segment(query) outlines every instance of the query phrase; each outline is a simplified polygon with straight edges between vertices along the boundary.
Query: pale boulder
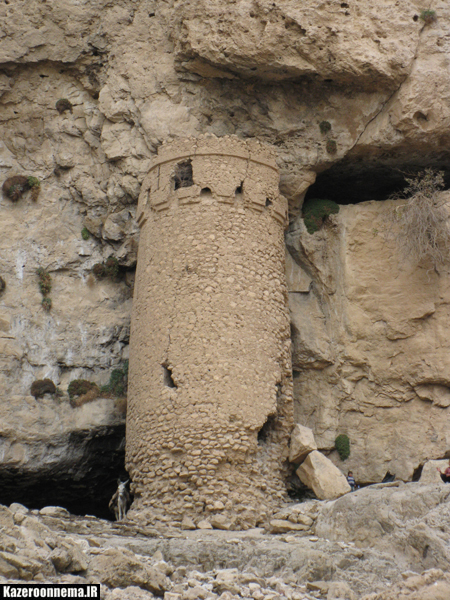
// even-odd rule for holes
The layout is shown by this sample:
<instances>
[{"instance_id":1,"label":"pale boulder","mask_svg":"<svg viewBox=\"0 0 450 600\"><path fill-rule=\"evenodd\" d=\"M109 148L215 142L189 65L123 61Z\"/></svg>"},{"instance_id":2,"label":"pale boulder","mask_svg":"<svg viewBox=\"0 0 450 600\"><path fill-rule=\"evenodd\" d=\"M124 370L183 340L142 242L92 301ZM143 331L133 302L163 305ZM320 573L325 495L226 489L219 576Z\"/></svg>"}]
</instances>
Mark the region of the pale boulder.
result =
<instances>
[{"instance_id":1,"label":"pale boulder","mask_svg":"<svg viewBox=\"0 0 450 600\"><path fill-rule=\"evenodd\" d=\"M314 451L310 452L305 460L296 472L302 482L314 492L317 497L322 500L328 500L335 499L345 494L350 491L350 487L345 477L342 473L331 461L315 449Z\"/></svg>"},{"instance_id":2,"label":"pale boulder","mask_svg":"<svg viewBox=\"0 0 450 600\"><path fill-rule=\"evenodd\" d=\"M290 451L289 460L293 463L302 463L310 452L317 450L317 445L315 441L313 432L310 428L297 424L294 428L291 435Z\"/></svg>"}]
</instances>

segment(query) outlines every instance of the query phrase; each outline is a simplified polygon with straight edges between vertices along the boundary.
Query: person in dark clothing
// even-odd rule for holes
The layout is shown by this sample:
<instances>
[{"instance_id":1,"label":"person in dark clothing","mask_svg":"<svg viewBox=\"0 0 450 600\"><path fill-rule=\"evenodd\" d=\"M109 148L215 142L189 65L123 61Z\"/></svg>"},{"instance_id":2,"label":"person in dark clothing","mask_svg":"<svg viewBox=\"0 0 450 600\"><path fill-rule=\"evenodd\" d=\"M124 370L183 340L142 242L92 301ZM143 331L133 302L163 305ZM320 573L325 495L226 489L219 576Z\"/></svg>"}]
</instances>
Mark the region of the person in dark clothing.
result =
<instances>
[{"instance_id":1,"label":"person in dark clothing","mask_svg":"<svg viewBox=\"0 0 450 600\"><path fill-rule=\"evenodd\" d=\"M350 471L348 472L347 481L351 488L351 492L353 492L354 491L356 487L356 483L354 478L353 475L352 471Z\"/></svg>"}]
</instances>

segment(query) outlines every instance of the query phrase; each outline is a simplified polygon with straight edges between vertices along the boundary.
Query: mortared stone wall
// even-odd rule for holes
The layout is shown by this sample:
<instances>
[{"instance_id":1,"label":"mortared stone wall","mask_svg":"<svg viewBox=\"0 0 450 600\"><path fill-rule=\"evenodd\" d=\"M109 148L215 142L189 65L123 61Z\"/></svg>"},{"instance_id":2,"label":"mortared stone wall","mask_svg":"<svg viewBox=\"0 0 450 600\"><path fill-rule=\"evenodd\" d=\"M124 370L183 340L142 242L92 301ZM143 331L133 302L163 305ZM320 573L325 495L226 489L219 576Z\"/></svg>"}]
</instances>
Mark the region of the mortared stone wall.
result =
<instances>
[{"instance_id":1,"label":"mortared stone wall","mask_svg":"<svg viewBox=\"0 0 450 600\"><path fill-rule=\"evenodd\" d=\"M275 151L256 141L244 141L234 137L206 136L163 144L143 185L139 200L138 219L141 229L132 320L126 457L135 495L133 510L150 523L165 522L175 526L188 516L195 523L205 519L224 528L248 528L264 521L272 510L286 500L285 483L287 472L288 442L293 420L290 330L284 267L284 229L287 222L287 200L279 194Z\"/></svg>"}]
</instances>

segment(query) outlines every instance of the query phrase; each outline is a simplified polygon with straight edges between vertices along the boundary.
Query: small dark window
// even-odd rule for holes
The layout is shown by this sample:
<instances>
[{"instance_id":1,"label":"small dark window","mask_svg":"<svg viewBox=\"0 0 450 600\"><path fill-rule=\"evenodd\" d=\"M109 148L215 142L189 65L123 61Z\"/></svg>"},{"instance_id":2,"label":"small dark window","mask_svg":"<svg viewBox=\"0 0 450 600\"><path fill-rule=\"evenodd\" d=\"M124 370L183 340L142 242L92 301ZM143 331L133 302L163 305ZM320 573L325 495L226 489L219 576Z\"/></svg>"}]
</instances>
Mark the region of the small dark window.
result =
<instances>
[{"instance_id":1,"label":"small dark window","mask_svg":"<svg viewBox=\"0 0 450 600\"><path fill-rule=\"evenodd\" d=\"M200 194L202 196L211 196L212 193L210 188L206 187L204 188L202 188Z\"/></svg>"},{"instance_id":2,"label":"small dark window","mask_svg":"<svg viewBox=\"0 0 450 600\"><path fill-rule=\"evenodd\" d=\"M243 182L241 182L240 186L237 187L235 191L235 196L237 196L242 195L243 191Z\"/></svg>"},{"instance_id":3,"label":"small dark window","mask_svg":"<svg viewBox=\"0 0 450 600\"><path fill-rule=\"evenodd\" d=\"M186 161L181 162L176 165L173 179L174 183L174 190L185 187L189 187L193 185L193 176L192 163L190 159Z\"/></svg>"},{"instance_id":4,"label":"small dark window","mask_svg":"<svg viewBox=\"0 0 450 600\"><path fill-rule=\"evenodd\" d=\"M265 206L268 207L269 207L273 204L271 200L268 198L266 198Z\"/></svg>"}]
</instances>

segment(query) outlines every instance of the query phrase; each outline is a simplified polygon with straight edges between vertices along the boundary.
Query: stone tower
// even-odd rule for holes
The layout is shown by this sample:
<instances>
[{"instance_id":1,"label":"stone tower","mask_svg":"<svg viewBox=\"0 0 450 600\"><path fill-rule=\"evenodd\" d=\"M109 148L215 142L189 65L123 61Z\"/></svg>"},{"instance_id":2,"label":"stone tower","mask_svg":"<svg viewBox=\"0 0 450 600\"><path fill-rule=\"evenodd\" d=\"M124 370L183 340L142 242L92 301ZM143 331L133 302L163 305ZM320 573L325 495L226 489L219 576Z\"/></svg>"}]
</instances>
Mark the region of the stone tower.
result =
<instances>
[{"instance_id":1,"label":"stone tower","mask_svg":"<svg viewBox=\"0 0 450 600\"><path fill-rule=\"evenodd\" d=\"M132 323L126 457L135 492L134 509L149 522L161 521L176 525L186 516L197 522L205 518L218 527L246 528L262 522L272 510L284 500L289 435L293 425L293 413L289 318L284 270L284 232L287 216L287 200L278 193L279 178L274 151L256 141L244 141L234 137L205 136L163 144L143 185L138 207L138 221L141 228Z\"/></svg>"}]
</instances>

